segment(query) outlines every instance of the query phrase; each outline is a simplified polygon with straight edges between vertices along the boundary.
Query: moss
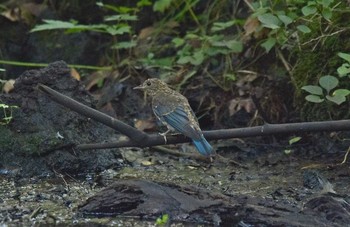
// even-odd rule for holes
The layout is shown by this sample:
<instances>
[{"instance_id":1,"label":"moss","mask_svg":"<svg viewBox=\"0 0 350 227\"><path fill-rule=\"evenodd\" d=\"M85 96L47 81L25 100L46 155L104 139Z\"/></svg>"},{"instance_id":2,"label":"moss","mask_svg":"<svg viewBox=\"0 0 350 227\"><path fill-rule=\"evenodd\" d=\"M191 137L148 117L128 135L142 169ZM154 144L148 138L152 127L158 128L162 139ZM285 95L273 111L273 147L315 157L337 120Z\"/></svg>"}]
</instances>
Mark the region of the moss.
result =
<instances>
[{"instance_id":1,"label":"moss","mask_svg":"<svg viewBox=\"0 0 350 227\"><path fill-rule=\"evenodd\" d=\"M0 151L19 153L23 155L40 155L44 153L49 150L51 150L60 145L62 141L55 137L55 134L50 135L47 139L43 139L43 135L40 133L25 134L17 133L12 132L11 130L1 125L0 130Z\"/></svg>"},{"instance_id":2,"label":"moss","mask_svg":"<svg viewBox=\"0 0 350 227\"><path fill-rule=\"evenodd\" d=\"M12 150L13 144L13 138L14 138L12 134L11 130L4 126L0 126L0 150L6 151L8 150Z\"/></svg>"}]
</instances>

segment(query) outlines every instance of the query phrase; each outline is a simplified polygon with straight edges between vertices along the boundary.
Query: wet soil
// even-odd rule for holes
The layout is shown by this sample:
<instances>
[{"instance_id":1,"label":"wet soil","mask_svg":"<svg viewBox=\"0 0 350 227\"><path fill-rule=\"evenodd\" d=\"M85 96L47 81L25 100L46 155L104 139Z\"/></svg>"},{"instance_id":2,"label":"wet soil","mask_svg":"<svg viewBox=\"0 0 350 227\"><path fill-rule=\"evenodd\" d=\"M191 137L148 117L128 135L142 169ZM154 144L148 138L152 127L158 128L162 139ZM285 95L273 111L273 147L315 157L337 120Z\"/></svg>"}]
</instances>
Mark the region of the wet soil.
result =
<instances>
[{"instance_id":1,"label":"wet soil","mask_svg":"<svg viewBox=\"0 0 350 227\"><path fill-rule=\"evenodd\" d=\"M299 148L288 154L284 153L285 147L268 148L264 145L259 146L248 142L253 140L232 140L212 142L219 155L210 163L193 158L173 156L163 152L164 148L157 147L148 149L126 148L106 150L78 151L70 144L88 143L106 140L116 140L121 136L98 123L85 118L58 105L36 89L37 83L43 83L89 106L95 106L95 102L80 83L70 77L68 69L64 62L57 62L44 69L25 72L16 82L14 93L0 96L2 102L21 107L14 114L14 121L9 125L1 128L2 133L0 151L0 223L12 226L44 226L48 225L67 226L154 226L157 218L167 213L170 217L169 226L350 226L350 211L348 191L350 183L350 170L348 162L341 165L345 152L340 149L327 152L312 144ZM191 145L185 144L181 146L168 146L167 149L182 150L195 153ZM56 137L58 132L65 138Z\"/></svg>"}]
</instances>

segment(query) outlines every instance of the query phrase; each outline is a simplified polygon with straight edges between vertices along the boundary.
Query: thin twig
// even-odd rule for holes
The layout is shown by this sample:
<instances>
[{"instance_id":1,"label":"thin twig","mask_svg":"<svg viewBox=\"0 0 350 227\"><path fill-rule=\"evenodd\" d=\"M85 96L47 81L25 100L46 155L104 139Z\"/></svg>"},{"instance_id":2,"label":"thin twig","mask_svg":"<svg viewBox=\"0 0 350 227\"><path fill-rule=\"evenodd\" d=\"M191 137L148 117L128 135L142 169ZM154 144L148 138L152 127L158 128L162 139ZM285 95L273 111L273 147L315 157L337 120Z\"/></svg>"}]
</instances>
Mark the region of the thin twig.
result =
<instances>
[{"instance_id":1,"label":"thin twig","mask_svg":"<svg viewBox=\"0 0 350 227\"><path fill-rule=\"evenodd\" d=\"M315 38L311 39L308 41L301 44L302 45L306 45L312 42L317 41L325 37L329 37L335 35L344 31L348 29L343 28L345 29L343 29L339 30L330 34L325 34Z\"/></svg>"}]
</instances>

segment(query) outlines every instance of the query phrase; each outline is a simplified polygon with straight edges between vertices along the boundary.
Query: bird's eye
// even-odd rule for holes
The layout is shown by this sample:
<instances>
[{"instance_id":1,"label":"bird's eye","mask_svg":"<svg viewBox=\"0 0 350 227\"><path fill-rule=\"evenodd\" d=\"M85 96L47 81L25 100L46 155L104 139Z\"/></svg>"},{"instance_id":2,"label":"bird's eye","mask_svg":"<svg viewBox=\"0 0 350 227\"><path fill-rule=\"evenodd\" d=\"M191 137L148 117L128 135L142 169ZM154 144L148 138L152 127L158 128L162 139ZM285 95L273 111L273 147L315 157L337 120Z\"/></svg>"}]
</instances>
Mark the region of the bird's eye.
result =
<instances>
[{"instance_id":1,"label":"bird's eye","mask_svg":"<svg viewBox=\"0 0 350 227\"><path fill-rule=\"evenodd\" d=\"M151 86L151 82L148 81L146 84L147 86Z\"/></svg>"}]
</instances>

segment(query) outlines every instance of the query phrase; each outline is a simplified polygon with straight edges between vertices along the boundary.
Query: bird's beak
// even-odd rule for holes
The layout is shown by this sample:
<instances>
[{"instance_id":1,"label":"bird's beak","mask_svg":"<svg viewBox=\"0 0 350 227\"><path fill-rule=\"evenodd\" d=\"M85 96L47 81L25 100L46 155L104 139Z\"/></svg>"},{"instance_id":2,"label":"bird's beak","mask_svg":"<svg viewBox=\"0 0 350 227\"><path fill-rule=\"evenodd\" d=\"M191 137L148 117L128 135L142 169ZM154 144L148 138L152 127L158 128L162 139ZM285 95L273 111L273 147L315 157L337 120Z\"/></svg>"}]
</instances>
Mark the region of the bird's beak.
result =
<instances>
[{"instance_id":1,"label":"bird's beak","mask_svg":"<svg viewBox=\"0 0 350 227\"><path fill-rule=\"evenodd\" d=\"M134 89L139 89L143 90L144 88L144 86L142 84L138 86L133 88Z\"/></svg>"}]
</instances>

